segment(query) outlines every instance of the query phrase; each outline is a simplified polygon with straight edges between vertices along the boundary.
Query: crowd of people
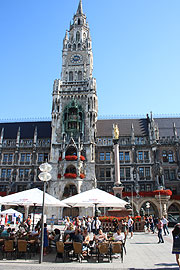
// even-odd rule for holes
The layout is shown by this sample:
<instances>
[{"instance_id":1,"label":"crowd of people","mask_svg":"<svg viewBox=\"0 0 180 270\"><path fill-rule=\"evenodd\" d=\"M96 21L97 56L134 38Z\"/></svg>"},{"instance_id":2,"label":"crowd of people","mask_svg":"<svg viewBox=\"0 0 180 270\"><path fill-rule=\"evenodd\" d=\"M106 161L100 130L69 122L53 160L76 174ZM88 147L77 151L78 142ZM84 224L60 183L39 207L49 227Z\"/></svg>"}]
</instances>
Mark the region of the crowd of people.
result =
<instances>
[{"instance_id":1,"label":"crowd of people","mask_svg":"<svg viewBox=\"0 0 180 270\"><path fill-rule=\"evenodd\" d=\"M164 243L163 234L164 231L164 235L165 237L168 233L169 235L168 224L168 219L164 216L161 217L163 218L156 217L158 218L156 218L151 215L150 216L146 216L145 221L145 231L148 232L152 232L154 234L157 229L158 235L158 239L159 239L158 243Z\"/></svg>"},{"instance_id":2,"label":"crowd of people","mask_svg":"<svg viewBox=\"0 0 180 270\"><path fill-rule=\"evenodd\" d=\"M72 248L72 242L81 242L83 249L83 254L87 255L89 251L95 247L101 242L106 241L110 239L114 241L120 241L125 242L127 238L133 239L134 222L131 216L123 219L119 222L114 223L114 231L110 236L110 232L103 232L103 228L101 222L98 217L83 216L80 220L79 216L72 219L68 217L64 220L64 227L62 231L58 228L54 228L54 216L49 231L45 222L44 225L44 255L50 252L52 248L56 248L56 242L60 240L67 244L65 246L67 250ZM37 222L36 226L32 227L32 221L29 215L26 220L22 220L18 216L15 229L7 223L7 216L1 216L0 223L0 239L28 239L26 240L33 239L37 242L37 253L38 251L38 244L40 247L41 239L41 219ZM169 235L168 222L167 218L164 216L161 218L155 218L151 215L144 218L145 224L145 232L154 234L156 231L158 238L158 243L164 243L164 238L162 236ZM178 223L174 228L172 232L173 236L173 248L172 253L176 255L176 259L180 269L180 260L179 256L180 252L180 224Z\"/></svg>"}]
</instances>

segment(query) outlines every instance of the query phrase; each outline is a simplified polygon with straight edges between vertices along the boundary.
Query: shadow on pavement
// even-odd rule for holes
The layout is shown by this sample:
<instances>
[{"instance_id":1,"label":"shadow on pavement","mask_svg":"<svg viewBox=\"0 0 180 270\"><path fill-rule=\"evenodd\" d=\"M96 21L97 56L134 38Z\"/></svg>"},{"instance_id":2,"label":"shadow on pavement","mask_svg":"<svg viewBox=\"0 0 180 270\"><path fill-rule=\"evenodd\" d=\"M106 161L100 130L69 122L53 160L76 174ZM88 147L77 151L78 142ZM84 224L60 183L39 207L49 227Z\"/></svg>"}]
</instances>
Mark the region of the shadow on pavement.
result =
<instances>
[{"instance_id":1,"label":"shadow on pavement","mask_svg":"<svg viewBox=\"0 0 180 270\"><path fill-rule=\"evenodd\" d=\"M170 267L171 268L168 267L157 268L153 268L149 269L148 267L148 269L142 268L128 268L128 270L156 270L154 269L159 270L178 270L179 269L178 266L176 267L172 267L174 268Z\"/></svg>"},{"instance_id":2,"label":"shadow on pavement","mask_svg":"<svg viewBox=\"0 0 180 270\"><path fill-rule=\"evenodd\" d=\"M137 242L135 243L130 243L131 245L142 244L147 244L152 245L153 244L157 244L157 242L152 243L146 242Z\"/></svg>"}]
</instances>

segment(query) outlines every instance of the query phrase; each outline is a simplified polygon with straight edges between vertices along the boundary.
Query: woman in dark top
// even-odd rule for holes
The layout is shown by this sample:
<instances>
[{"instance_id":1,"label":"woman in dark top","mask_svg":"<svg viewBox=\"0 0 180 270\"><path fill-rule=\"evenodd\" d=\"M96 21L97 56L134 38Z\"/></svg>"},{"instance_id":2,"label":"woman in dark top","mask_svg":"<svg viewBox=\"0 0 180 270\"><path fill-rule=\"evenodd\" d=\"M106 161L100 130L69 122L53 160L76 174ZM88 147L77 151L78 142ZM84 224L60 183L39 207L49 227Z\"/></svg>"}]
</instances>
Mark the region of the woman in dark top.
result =
<instances>
[{"instance_id":1,"label":"woman in dark top","mask_svg":"<svg viewBox=\"0 0 180 270\"><path fill-rule=\"evenodd\" d=\"M49 234L47 229L47 225L48 224L44 223L44 255L48 254L47 253L47 248L49 244L48 242Z\"/></svg>"},{"instance_id":2,"label":"woman in dark top","mask_svg":"<svg viewBox=\"0 0 180 270\"><path fill-rule=\"evenodd\" d=\"M172 254L176 254L176 260L180 270L180 261L179 257L180 251L180 223L177 223L174 227L173 232L172 230L173 238L173 243Z\"/></svg>"}]
</instances>

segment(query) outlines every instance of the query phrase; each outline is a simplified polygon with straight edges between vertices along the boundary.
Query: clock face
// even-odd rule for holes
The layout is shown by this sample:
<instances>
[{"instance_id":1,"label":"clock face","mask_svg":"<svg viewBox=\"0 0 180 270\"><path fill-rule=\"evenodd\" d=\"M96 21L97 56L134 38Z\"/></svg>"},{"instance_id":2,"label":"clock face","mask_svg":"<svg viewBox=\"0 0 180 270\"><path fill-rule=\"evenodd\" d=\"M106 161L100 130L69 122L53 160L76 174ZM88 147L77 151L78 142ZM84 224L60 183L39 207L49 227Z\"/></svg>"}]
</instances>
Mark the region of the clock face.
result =
<instances>
[{"instance_id":1,"label":"clock face","mask_svg":"<svg viewBox=\"0 0 180 270\"><path fill-rule=\"evenodd\" d=\"M71 56L71 62L74 63L80 63L82 60L82 56L78 54L75 54Z\"/></svg>"}]
</instances>

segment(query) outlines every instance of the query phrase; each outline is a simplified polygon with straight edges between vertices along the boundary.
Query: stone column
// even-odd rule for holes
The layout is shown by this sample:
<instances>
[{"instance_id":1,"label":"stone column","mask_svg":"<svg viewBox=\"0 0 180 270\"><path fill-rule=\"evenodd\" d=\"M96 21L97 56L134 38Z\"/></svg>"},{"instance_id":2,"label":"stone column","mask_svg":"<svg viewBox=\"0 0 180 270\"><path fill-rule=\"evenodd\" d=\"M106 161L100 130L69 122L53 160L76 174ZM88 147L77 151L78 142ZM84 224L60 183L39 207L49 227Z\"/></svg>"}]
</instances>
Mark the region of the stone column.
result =
<instances>
[{"instance_id":1,"label":"stone column","mask_svg":"<svg viewBox=\"0 0 180 270\"><path fill-rule=\"evenodd\" d=\"M123 188L122 184L120 180L120 170L119 153L119 130L117 125L114 125L114 129L113 133L114 137L113 136L114 150L115 166L115 181L113 189L114 191L114 195L118 197L122 198L122 192Z\"/></svg>"},{"instance_id":2,"label":"stone column","mask_svg":"<svg viewBox=\"0 0 180 270\"><path fill-rule=\"evenodd\" d=\"M114 144L114 148L115 164L115 185L117 186L121 185L120 176L120 169L119 154L119 145L118 140L113 140Z\"/></svg>"},{"instance_id":3,"label":"stone column","mask_svg":"<svg viewBox=\"0 0 180 270\"><path fill-rule=\"evenodd\" d=\"M155 195L155 197L159 204L159 212L160 218L163 216L167 216L167 205L170 198L170 196L164 195Z\"/></svg>"}]
</instances>

